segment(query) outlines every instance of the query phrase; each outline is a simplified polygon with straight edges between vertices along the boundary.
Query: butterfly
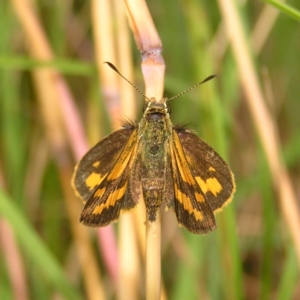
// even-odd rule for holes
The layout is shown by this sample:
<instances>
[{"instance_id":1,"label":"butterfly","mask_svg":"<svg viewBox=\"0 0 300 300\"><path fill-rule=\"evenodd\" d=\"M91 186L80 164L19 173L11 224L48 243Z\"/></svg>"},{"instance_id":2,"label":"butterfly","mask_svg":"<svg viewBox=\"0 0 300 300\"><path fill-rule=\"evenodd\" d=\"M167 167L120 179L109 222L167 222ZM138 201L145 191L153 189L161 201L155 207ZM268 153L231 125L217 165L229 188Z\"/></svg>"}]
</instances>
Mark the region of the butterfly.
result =
<instances>
[{"instance_id":1,"label":"butterfly","mask_svg":"<svg viewBox=\"0 0 300 300\"><path fill-rule=\"evenodd\" d=\"M173 126L170 117L169 101L179 95L169 99L165 98L158 100L154 98L146 98L145 109L140 123L131 122L124 124L122 128L112 133L97 144L83 156L75 168L72 180L72 185L77 195L84 200L85 204L79 220L85 225L93 227L105 226L117 220L121 212L133 209L141 199L145 201L147 220L153 223L156 219L158 210L163 203L170 209L174 211L179 224L196 234L204 234L208 233L216 228L215 213L219 211L232 200L235 189L234 175L223 159L205 142L194 133L186 128L178 126ZM113 64L108 63L112 68L124 78ZM195 86L198 86L215 76L211 76Z\"/></svg>"}]
</instances>

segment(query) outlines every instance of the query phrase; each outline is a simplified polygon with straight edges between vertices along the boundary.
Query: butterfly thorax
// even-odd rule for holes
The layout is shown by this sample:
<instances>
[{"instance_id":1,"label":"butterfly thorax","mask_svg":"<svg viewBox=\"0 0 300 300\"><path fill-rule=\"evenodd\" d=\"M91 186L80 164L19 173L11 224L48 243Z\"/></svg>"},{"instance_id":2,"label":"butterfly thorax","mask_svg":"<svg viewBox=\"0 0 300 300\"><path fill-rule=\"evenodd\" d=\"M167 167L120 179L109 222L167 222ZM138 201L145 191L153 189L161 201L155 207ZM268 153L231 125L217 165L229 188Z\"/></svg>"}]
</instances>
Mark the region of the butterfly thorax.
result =
<instances>
[{"instance_id":1,"label":"butterfly thorax","mask_svg":"<svg viewBox=\"0 0 300 300\"><path fill-rule=\"evenodd\" d=\"M144 116L139 128L140 136L141 174L141 179L144 199L146 206L148 217L150 221L154 221L156 218L156 214L157 210L161 205L164 196L165 186L166 161L167 151L167 146L172 133L172 125L170 121L167 105L164 103L150 102L145 111Z\"/></svg>"},{"instance_id":2,"label":"butterfly thorax","mask_svg":"<svg viewBox=\"0 0 300 300\"><path fill-rule=\"evenodd\" d=\"M154 102L148 102L148 104L141 122L139 126L139 136L143 142L145 149L149 154L151 156L160 156L163 146L167 139L171 137L172 131L172 126L169 115L169 109L166 103Z\"/></svg>"}]
</instances>

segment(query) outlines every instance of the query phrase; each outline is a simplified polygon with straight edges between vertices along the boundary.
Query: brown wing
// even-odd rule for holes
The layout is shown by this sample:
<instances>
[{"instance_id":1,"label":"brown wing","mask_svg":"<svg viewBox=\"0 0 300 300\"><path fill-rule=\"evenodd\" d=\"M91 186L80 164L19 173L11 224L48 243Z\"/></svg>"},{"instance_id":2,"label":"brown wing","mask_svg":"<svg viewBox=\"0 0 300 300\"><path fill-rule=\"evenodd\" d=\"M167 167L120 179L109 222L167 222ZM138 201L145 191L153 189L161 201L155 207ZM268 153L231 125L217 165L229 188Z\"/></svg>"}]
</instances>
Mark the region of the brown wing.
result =
<instances>
[{"instance_id":1,"label":"brown wing","mask_svg":"<svg viewBox=\"0 0 300 300\"><path fill-rule=\"evenodd\" d=\"M100 142L86 154L76 167L73 177L72 183L77 193L86 203L81 215L80 221L89 226L104 226L118 219L121 209L127 210L133 208L136 204L138 199L132 197L126 192L130 176L130 170L135 160L135 152L137 148L137 129L133 126L128 126L113 133Z\"/></svg>"},{"instance_id":2,"label":"brown wing","mask_svg":"<svg viewBox=\"0 0 300 300\"><path fill-rule=\"evenodd\" d=\"M136 127L134 124L128 125L125 127L112 133L97 144L85 154L75 167L72 180L72 185L77 195L82 198L85 203L93 193L95 189L112 169L123 150L126 144Z\"/></svg>"},{"instance_id":3,"label":"brown wing","mask_svg":"<svg viewBox=\"0 0 300 300\"><path fill-rule=\"evenodd\" d=\"M167 206L174 209L179 224L180 224L187 228L190 232L198 234L204 234L209 232L216 228L215 218L212 210L204 195L192 174L183 148L182 148L180 140L175 130L173 130L173 137L170 143L170 152L171 164L174 186L174 202L170 201L166 201Z\"/></svg>"},{"instance_id":4,"label":"brown wing","mask_svg":"<svg viewBox=\"0 0 300 300\"><path fill-rule=\"evenodd\" d=\"M228 166L220 156L206 143L196 135L185 129L175 128L181 143L191 172L196 181L214 212L216 212L226 205L232 200L235 189L235 184L234 177Z\"/></svg>"}]
</instances>

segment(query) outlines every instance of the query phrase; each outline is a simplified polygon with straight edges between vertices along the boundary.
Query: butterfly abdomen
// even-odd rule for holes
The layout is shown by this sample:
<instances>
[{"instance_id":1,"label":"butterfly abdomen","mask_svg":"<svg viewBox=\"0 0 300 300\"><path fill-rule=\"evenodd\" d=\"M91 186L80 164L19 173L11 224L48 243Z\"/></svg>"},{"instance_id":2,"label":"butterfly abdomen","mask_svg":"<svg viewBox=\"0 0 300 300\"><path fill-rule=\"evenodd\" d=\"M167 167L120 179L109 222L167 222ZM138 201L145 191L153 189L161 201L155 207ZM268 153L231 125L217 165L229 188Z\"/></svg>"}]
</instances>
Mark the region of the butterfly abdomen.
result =
<instances>
[{"instance_id":1,"label":"butterfly abdomen","mask_svg":"<svg viewBox=\"0 0 300 300\"><path fill-rule=\"evenodd\" d=\"M164 195L166 177L165 179L166 161L166 146L168 139L168 133L165 115L160 113L147 114L143 130L143 135L141 139L141 162L141 179L144 199L149 221L155 221L157 211L161 205Z\"/></svg>"}]
</instances>

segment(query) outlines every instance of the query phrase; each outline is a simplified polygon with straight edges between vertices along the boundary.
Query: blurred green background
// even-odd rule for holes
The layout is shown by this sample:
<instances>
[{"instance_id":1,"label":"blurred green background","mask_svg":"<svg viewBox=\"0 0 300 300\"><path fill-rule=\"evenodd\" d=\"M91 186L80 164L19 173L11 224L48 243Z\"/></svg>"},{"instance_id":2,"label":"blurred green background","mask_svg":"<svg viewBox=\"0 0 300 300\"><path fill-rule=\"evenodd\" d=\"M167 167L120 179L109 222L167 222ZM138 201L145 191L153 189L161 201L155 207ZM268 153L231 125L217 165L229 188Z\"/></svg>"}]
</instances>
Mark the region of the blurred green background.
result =
<instances>
[{"instance_id":1,"label":"blurred green background","mask_svg":"<svg viewBox=\"0 0 300 300\"><path fill-rule=\"evenodd\" d=\"M217 74L218 78L171 102L173 124L186 123L215 148L231 167L236 179L237 189L233 202L217 217L219 229L208 236L195 236L176 226L172 213L162 214L162 278L167 299L300 299L299 270L292 239L286 226L267 162L241 87L235 58L228 42L221 13L217 1L198 0L178 1L147 1L163 45L163 54L166 65L165 95L170 97L199 82L211 74ZM75 252L76 244L65 204L65 183L60 170L61 153L52 147L46 133L36 86L32 76L34 70L50 67L58 71L66 81L84 125L86 137L97 136L99 140L112 130L98 83L94 55L90 1L53 1L39 0L34 3L38 18L55 55L53 62L46 64L30 56L28 41L14 9L13 1L0 1L0 212L1 222L0 265L0 299L15 299L17 285L12 283L15 274L21 274L20 279L27 288L22 299L91 299L86 295L84 280ZM300 184L300 110L299 93L300 71L300 24L296 14L291 16L279 11L273 22L270 14L262 14L267 9L277 11L260 1L237 1L238 8L268 109L278 128L283 161L287 168L299 206ZM116 299L117 287L113 284L93 235L92 245L96 255L97 268L101 274L106 299ZM143 82L140 69L140 55L132 38L135 82L143 91ZM20 257L25 273L14 272L14 257ZM11 237L15 238L18 254L5 250ZM67 142L66 158L73 166L77 162ZM137 288L138 300L143 298L143 276ZM143 98L138 96L138 119L142 112ZM288 4L300 11L299 1L293 0ZM270 29L262 41L263 32L270 25ZM81 202L74 196L74 203ZM114 5L123 5L121 0ZM66 175L67 183L72 179Z\"/></svg>"}]
</instances>

